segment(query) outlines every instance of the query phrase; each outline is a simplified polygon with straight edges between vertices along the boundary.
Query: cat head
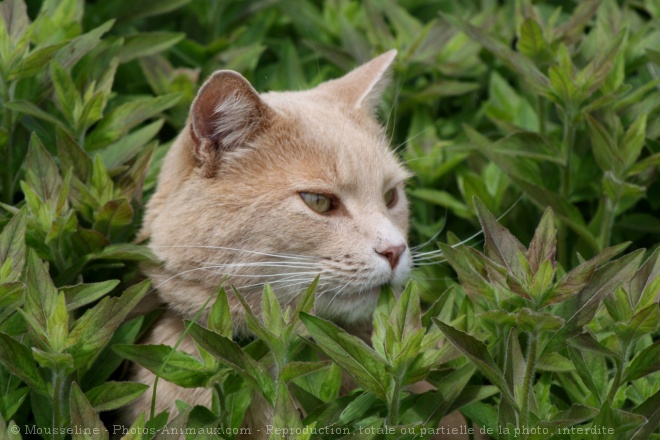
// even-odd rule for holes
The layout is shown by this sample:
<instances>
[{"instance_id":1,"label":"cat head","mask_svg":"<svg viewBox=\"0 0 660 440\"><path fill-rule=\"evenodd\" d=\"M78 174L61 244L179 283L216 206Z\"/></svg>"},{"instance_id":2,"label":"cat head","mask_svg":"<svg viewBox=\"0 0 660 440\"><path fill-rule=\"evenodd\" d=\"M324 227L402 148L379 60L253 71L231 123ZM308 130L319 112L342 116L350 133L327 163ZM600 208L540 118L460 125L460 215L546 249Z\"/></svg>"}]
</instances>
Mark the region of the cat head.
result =
<instances>
[{"instance_id":1,"label":"cat head","mask_svg":"<svg viewBox=\"0 0 660 440\"><path fill-rule=\"evenodd\" d=\"M237 287L259 314L263 285L269 282L283 305L294 303L302 290L321 274L314 310L318 315L347 323L369 321L382 284L402 285L411 271L411 254L407 245L408 207L403 187L409 175L392 153L384 130L373 113L387 80L387 74L396 52L392 50L359 67L343 77L326 82L308 91L257 93L245 78L233 71L216 71L202 86L191 107L189 121L164 160L156 192L148 204L142 234L164 264L150 271L162 299L182 314L194 314L223 279ZM241 315L241 307L232 298L235 316Z\"/></svg>"}]
</instances>

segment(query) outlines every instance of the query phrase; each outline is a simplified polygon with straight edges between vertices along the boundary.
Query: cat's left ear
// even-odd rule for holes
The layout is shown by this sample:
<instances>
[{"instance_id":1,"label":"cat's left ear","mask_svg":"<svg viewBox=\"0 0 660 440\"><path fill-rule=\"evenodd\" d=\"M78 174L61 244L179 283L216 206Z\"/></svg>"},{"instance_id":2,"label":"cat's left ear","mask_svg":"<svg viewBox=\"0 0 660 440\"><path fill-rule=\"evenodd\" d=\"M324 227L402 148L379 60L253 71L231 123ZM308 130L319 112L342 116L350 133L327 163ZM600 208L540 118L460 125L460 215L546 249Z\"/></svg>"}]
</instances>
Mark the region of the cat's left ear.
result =
<instances>
[{"instance_id":1,"label":"cat's left ear","mask_svg":"<svg viewBox=\"0 0 660 440\"><path fill-rule=\"evenodd\" d=\"M376 107L384 90L390 82L390 68L397 54L397 50L393 49L356 68L344 76L340 78L323 83L317 88L326 93L330 93L333 97L337 97L355 108L363 108L371 111Z\"/></svg>"},{"instance_id":2,"label":"cat's left ear","mask_svg":"<svg viewBox=\"0 0 660 440\"><path fill-rule=\"evenodd\" d=\"M193 154L204 164L214 165L225 152L238 149L244 145L256 134L263 129L271 109L263 102L258 94L248 81L237 72L226 70L221 70L215 72L202 86L191 106L190 116L191 122L191 135L193 142Z\"/></svg>"}]
</instances>

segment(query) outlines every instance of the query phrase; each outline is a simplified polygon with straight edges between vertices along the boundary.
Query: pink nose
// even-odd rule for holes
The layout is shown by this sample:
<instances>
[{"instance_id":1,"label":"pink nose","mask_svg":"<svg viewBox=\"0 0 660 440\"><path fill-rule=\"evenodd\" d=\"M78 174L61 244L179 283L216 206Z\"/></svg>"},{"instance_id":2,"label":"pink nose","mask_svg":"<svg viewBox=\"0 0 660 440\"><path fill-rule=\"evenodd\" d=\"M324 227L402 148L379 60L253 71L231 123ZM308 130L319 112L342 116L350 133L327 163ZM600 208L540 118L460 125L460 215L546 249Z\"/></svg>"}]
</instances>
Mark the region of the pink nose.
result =
<instances>
[{"instance_id":1,"label":"pink nose","mask_svg":"<svg viewBox=\"0 0 660 440\"><path fill-rule=\"evenodd\" d=\"M394 270L398 264L401 255L403 254L407 247L405 244L395 246L391 246L381 251L375 251L379 254L388 260L390 267Z\"/></svg>"}]
</instances>

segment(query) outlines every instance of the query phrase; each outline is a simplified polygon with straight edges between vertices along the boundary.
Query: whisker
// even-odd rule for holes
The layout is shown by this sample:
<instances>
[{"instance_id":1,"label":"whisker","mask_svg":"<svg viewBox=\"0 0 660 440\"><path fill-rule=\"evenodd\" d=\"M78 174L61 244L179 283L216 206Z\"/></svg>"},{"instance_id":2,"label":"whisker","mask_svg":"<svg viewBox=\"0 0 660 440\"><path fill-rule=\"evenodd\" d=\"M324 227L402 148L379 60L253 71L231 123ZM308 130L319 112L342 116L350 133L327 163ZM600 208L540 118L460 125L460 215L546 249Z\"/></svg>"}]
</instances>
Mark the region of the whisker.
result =
<instances>
[{"instance_id":1,"label":"whisker","mask_svg":"<svg viewBox=\"0 0 660 440\"><path fill-rule=\"evenodd\" d=\"M202 265L203 267L224 268L238 268L255 267L260 268L273 267L310 269L321 268L321 264L311 263L285 262L262 262L240 263L226 263L228 264L220 263L194 261L194 263Z\"/></svg>"},{"instance_id":2,"label":"whisker","mask_svg":"<svg viewBox=\"0 0 660 440\"><path fill-rule=\"evenodd\" d=\"M201 245L149 245L149 247L154 248L183 248L181 249L190 248L210 249L221 250L225 250L229 251L242 252L259 255L268 256L276 258L288 258L301 260L308 261L313 261L315 258L286 254L277 254L250 250L217 246Z\"/></svg>"},{"instance_id":3,"label":"whisker","mask_svg":"<svg viewBox=\"0 0 660 440\"><path fill-rule=\"evenodd\" d=\"M415 246L410 249L414 252L418 249L422 248L428 245L437 238L444 229L447 219L447 210L445 210L443 221L442 220L442 225L436 233L429 239L425 242L416 246Z\"/></svg>"}]
</instances>

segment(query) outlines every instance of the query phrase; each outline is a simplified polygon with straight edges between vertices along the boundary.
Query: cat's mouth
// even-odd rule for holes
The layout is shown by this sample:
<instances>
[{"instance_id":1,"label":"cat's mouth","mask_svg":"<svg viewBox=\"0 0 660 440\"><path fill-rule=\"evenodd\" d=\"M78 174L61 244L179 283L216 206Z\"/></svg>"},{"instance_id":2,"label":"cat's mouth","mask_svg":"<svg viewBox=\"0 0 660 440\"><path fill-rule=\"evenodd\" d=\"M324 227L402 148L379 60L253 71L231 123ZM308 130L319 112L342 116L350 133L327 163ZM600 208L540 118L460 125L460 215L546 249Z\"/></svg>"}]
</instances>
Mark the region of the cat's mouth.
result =
<instances>
[{"instance_id":1,"label":"cat's mouth","mask_svg":"<svg viewBox=\"0 0 660 440\"><path fill-rule=\"evenodd\" d=\"M326 295L322 292L317 296L315 304L315 311L318 316L335 321L349 324L369 322L371 321L377 302L383 288L392 288L396 292L401 289L394 287L389 283L382 283L370 287L344 291L334 297Z\"/></svg>"}]
</instances>

